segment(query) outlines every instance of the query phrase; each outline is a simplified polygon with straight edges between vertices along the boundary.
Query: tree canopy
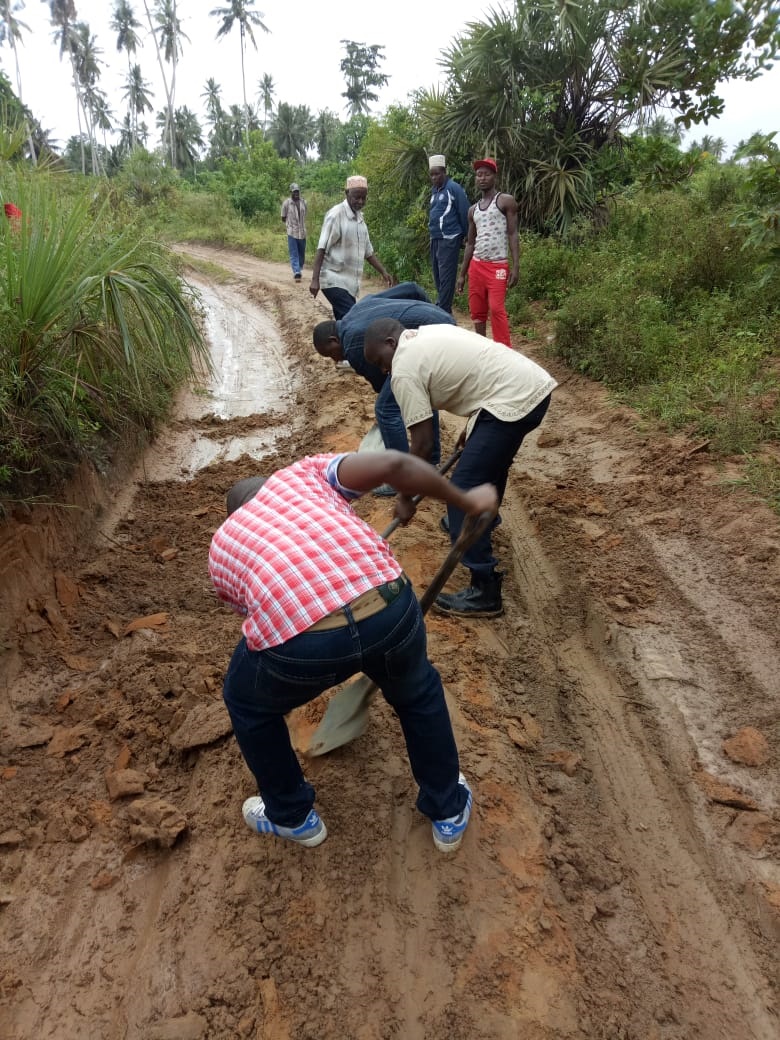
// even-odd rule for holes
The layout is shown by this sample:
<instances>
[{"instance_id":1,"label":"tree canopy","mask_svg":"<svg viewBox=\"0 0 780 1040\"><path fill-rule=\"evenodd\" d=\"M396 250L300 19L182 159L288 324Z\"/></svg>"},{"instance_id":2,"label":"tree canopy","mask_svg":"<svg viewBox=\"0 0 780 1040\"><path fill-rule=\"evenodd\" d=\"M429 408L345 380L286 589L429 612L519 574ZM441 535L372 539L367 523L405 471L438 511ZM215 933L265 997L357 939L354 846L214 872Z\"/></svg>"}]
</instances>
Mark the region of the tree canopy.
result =
<instances>
[{"instance_id":1,"label":"tree canopy","mask_svg":"<svg viewBox=\"0 0 780 1040\"><path fill-rule=\"evenodd\" d=\"M503 186L521 196L521 222L533 227L565 226L576 213L593 205L596 192L589 167L597 151L620 140L620 130L654 115L659 108L670 110L677 123L686 127L718 116L724 108L717 86L726 79L753 78L771 63L780 48L777 6L764 0L747 0L739 6L729 0L647 0L618 6L611 0L517 0L509 10L490 10L481 22L473 22L442 56L448 84L443 93L420 92L419 105L432 147L496 155L501 165Z\"/></svg>"}]
</instances>

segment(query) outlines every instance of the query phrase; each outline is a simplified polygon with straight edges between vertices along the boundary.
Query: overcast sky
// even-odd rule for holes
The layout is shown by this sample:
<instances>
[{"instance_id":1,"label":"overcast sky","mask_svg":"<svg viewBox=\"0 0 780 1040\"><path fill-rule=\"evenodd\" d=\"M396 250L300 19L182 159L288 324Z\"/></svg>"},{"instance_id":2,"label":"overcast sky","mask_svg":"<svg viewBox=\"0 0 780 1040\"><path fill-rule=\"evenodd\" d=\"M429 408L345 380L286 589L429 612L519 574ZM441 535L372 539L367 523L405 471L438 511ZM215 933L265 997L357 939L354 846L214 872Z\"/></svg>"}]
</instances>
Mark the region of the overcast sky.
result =
<instances>
[{"instance_id":1,"label":"overcast sky","mask_svg":"<svg viewBox=\"0 0 780 1040\"><path fill-rule=\"evenodd\" d=\"M396 101L404 103L413 89L434 86L441 78L440 54L466 26L490 8L467 0L447 0L439 5L415 0L391 0L387 3L351 4L307 0L281 5L261 0L254 7L265 12L263 20L271 33L256 29L257 52L248 41L246 56L247 98L256 102L258 82L266 72L275 81L275 103L307 104L314 114L325 107L346 119L343 93L345 86L339 66L344 54L341 39L385 46L383 70L391 79L381 91L374 115ZM208 12L227 5L227 0L179 0L178 9L183 31L189 38L177 70L176 106L186 105L197 115L206 133L202 96L207 78L213 77L222 88L223 107L242 103L239 35L236 27L226 39L214 39L222 21ZM30 27L19 48L24 101L60 146L77 131L76 110L67 59L60 61L58 48L52 41L48 2L29 0L16 16ZM738 142L757 130L780 130L780 69L780 64L755 82L725 84L726 111L722 120L691 129L688 138L700 138L704 133L725 138L728 154ZM127 56L116 49L116 35L109 27L114 0L76 0L77 19L88 23L102 53L103 68L100 85L109 98L117 123L123 120L127 105L122 98L127 71ZM134 56L153 92L154 114L145 113L144 120L156 136L155 115L164 107L165 97L141 0L132 0L145 48ZM0 49L0 63L15 86L12 50L6 46Z\"/></svg>"}]
</instances>

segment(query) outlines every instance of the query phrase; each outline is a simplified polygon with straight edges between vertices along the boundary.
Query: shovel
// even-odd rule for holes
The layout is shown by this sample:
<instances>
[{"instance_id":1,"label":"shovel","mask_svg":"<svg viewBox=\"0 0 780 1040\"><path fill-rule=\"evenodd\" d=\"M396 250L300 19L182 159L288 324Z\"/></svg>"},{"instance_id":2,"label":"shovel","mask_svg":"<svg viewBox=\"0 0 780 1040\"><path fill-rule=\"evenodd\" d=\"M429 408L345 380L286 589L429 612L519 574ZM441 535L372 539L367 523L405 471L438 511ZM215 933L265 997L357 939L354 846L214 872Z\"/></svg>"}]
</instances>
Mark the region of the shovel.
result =
<instances>
[{"instance_id":1,"label":"shovel","mask_svg":"<svg viewBox=\"0 0 780 1040\"><path fill-rule=\"evenodd\" d=\"M312 736L309 748L305 753L306 757L316 757L327 753L353 740L362 734L367 726L370 701L379 688L369 677L363 676L338 692L333 696L320 723ZM476 541L493 520L494 513L488 512L476 517L467 516L456 541L419 601L421 610L424 615L433 603L466 550Z\"/></svg>"}]
</instances>

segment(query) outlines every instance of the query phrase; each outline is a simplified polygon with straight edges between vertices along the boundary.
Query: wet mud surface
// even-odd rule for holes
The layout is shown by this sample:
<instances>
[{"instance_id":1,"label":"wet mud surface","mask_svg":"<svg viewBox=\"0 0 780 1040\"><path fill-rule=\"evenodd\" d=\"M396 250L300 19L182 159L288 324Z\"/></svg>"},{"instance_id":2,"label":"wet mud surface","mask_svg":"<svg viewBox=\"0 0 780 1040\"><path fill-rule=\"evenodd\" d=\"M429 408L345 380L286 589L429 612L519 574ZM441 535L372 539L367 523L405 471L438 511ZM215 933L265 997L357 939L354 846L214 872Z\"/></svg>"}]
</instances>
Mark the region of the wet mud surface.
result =
<instances>
[{"instance_id":1,"label":"wet mud surface","mask_svg":"<svg viewBox=\"0 0 780 1040\"><path fill-rule=\"evenodd\" d=\"M330 836L313 851L250 833L239 810L254 788L230 732L219 689L240 625L209 592L207 549L232 482L314 451L354 449L373 421L373 392L361 378L338 372L311 349L311 326L329 314L284 267L191 244L184 253L233 272L220 286L198 275L218 365L211 389L193 388L129 481L115 491L94 529L41 571L36 562L36 513L2 533L6 573L18 592L6 621L0 687L0 908L3 936L0 1036L9 1040L178 1040L247 1037L263 1040L581 1040L773 1040L778 1036L777 997L780 926L780 638L780 523L768 510L725 485L734 468L718 469L696 445L643 428L631 411L611 405L601 388L548 362L540 338L513 344L553 369L561 384L542 429L523 446L511 475L496 544L507 574L503 618L469 622L428 615L430 653L445 682L464 769L474 785L475 811L462 848L449 858L434 851L429 826L414 808L415 789L394 715L375 699L368 731L351 745L307 765ZM446 553L437 504L424 502L412 524L393 535L393 545L420 594ZM324 697L289 719L301 748L325 709ZM390 519L390 504L368 496L357 508L380 531ZM444 417L444 452L456 441L460 421Z\"/></svg>"}]
</instances>

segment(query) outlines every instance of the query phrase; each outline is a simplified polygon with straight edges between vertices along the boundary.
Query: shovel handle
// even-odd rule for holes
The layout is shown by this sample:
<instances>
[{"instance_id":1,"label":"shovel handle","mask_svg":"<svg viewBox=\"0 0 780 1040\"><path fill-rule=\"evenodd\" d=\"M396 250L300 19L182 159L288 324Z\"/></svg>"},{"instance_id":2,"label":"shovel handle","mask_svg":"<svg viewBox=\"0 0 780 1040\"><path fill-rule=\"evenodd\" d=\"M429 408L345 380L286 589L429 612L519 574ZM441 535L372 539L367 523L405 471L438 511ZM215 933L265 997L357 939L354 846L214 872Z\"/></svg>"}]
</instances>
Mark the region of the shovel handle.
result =
<instances>
[{"instance_id":1,"label":"shovel handle","mask_svg":"<svg viewBox=\"0 0 780 1040\"><path fill-rule=\"evenodd\" d=\"M424 615L433 603L464 554L479 538L492 522L496 514L492 511L487 511L476 516L470 515L466 516L458 537L441 566L437 571L429 585L419 600L421 610Z\"/></svg>"},{"instance_id":2,"label":"shovel handle","mask_svg":"<svg viewBox=\"0 0 780 1040\"><path fill-rule=\"evenodd\" d=\"M462 453L462 449L456 449L437 469L440 475L444 475L450 470L460 457ZM401 523L400 518L395 518L381 534L382 538L387 539L397 528ZM412 498L412 502L417 506L424 496L418 494Z\"/></svg>"}]
</instances>

